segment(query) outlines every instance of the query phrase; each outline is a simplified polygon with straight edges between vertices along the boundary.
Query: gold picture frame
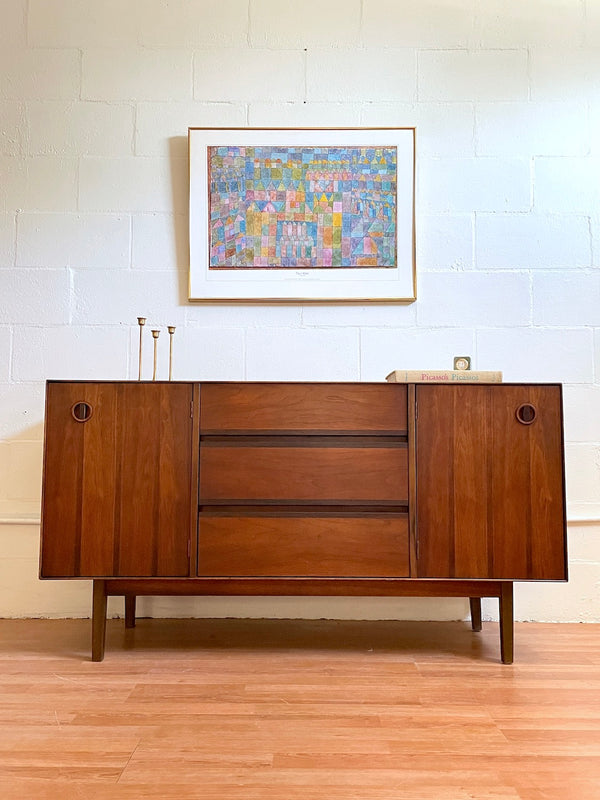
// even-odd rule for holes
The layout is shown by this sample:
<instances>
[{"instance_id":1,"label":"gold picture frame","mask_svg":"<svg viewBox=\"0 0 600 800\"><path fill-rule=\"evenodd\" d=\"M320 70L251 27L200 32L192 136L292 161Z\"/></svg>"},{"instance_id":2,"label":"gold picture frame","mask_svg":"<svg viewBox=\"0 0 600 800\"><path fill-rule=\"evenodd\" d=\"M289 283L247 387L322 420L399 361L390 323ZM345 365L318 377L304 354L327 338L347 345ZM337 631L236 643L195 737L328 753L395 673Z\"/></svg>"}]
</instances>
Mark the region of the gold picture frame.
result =
<instances>
[{"instance_id":1,"label":"gold picture frame","mask_svg":"<svg viewBox=\"0 0 600 800\"><path fill-rule=\"evenodd\" d=\"M415 128L188 128L190 183L190 265L189 298L191 302L355 302L410 303L416 301L415 230Z\"/></svg>"}]
</instances>

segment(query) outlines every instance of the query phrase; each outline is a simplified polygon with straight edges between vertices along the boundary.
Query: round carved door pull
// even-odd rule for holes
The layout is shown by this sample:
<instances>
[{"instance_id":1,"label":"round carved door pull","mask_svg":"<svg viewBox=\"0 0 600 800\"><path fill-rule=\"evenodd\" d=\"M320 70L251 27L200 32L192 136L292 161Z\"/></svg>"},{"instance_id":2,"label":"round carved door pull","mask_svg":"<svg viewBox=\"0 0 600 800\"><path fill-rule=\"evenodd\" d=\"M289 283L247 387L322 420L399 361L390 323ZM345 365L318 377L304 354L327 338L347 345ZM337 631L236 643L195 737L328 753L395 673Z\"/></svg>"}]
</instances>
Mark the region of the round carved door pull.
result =
<instances>
[{"instance_id":1,"label":"round carved door pull","mask_svg":"<svg viewBox=\"0 0 600 800\"><path fill-rule=\"evenodd\" d=\"M516 418L521 424L528 425L532 424L535 420L537 416L537 409L532 403L524 403L519 406L516 411Z\"/></svg>"},{"instance_id":2,"label":"round carved door pull","mask_svg":"<svg viewBox=\"0 0 600 800\"><path fill-rule=\"evenodd\" d=\"M85 422L89 420L93 414L93 410L92 406L88 403L84 401L81 401L74 404L71 409L71 413L74 419L78 422Z\"/></svg>"}]
</instances>

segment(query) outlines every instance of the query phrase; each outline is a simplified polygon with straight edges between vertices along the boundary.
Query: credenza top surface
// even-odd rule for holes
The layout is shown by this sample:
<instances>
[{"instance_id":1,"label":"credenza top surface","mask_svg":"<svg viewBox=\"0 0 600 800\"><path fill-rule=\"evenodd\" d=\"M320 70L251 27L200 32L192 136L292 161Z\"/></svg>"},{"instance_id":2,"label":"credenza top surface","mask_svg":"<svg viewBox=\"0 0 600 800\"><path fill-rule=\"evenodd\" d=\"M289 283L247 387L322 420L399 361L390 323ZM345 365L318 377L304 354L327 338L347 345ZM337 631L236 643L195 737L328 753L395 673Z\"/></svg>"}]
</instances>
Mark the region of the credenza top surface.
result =
<instances>
[{"instance_id":1,"label":"credenza top surface","mask_svg":"<svg viewBox=\"0 0 600 800\"><path fill-rule=\"evenodd\" d=\"M139 384L143 385L164 384L182 384L187 385L210 384L243 385L279 385L283 384L296 385L344 385L385 386L396 387L412 385L419 386L433 385L438 386L454 386L458 387L473 386L487 386L492 387L529 385L534 386L562 386L562 382L554 381L512 381L492 382L476 381L472 382L420 381L397 382L377 381L297 380L174 380L158 380L114 379L47 379L45 384Z\"/></svg>"}]
</instances>

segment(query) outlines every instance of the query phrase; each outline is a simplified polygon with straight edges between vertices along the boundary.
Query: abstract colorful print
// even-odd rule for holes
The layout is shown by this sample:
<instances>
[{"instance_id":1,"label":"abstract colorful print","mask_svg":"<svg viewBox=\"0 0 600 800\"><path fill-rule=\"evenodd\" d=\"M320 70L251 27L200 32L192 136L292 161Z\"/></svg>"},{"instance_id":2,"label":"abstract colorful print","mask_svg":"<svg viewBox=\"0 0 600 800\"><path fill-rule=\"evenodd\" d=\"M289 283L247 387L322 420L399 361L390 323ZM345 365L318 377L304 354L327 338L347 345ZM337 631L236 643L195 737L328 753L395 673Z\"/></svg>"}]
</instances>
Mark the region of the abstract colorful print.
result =
<instances>
[{"instance_id":1,"label":"abstract colorful print","mask_svg":"<svg viewBox=\"0 0 600 800\"><path fill-rule=\"evenodd\" d=\"M395 268L396 258L397 148L382 146L371 147L209 146L209 269L242 269Z\"/></svg>"}]
</instances>

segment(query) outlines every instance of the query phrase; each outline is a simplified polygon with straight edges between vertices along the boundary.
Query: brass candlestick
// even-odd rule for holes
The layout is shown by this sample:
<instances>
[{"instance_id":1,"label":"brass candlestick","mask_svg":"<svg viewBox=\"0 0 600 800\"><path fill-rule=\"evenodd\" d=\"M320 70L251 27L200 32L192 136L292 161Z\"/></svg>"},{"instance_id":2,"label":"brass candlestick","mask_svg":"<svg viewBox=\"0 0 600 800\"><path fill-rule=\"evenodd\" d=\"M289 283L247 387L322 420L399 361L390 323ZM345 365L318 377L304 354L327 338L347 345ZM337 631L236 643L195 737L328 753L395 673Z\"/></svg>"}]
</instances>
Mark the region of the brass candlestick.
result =
<instances>
[{"instance_id":1,"label":"brass candlestick","mask_svg":"<svg viewBox=\"0 0 600 800\"><path fill-rule=\"evenodd\" d=\"M169 352L169 381L173 380L172 379L172 374L173 352L173 337L175 330L175 326L168 326L168 332L170 337Z\"/></svg>"},{"instance_id":2,"label":"brass candlestick","mask_svg":"<svg viewBox=\"0 0 600 800\"><path fill-rule=\"evenodd\" d=\"M156 380L157 366L157 342L160 332L159 330L153 330L151 331L154 341L154 353L153 372L153 376L152 380L154 381Z\"/></svg>"},{"instance_id":3,"label":"brass candlestick","mask_svg":"<svg viewBox=\"0 0 600 800\"><path fill-rule=\"evenodd\" d=\"M138 380L141 380L142 374L142 329L146 322L146 318L142 317L138 317L137 319L139 327L139 365Z\"/></svg>"}]
</instances>

